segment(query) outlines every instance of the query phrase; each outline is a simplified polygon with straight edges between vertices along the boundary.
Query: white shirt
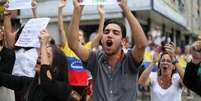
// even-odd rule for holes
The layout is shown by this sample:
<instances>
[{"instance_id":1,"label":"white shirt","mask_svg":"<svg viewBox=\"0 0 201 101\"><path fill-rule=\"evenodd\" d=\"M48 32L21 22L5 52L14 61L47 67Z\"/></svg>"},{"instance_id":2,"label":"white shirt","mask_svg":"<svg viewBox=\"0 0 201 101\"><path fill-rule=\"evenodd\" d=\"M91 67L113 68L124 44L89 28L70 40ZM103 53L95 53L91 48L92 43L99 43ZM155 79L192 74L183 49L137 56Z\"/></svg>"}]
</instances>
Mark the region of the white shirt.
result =
<instances>
[{"instance_id":1,"label":"white shirt","mask_svg":"<svg viewBox=\"0 0 201 101\"><path fill-rule=\"evenodd\" d=\"M37 50L38 49L34 48L28 50L24 50L23 48L17 51L16 52L16 58L12 73L12 75L21 76L34 77L35 75L35 66L37 61L38 55Z\"/></svg>"},{"instance_id":2,"label":"white shirt","mask_svg":"<svg viewBox=\"0 0 201 101\"><path fill-rule=\"evenodd\" d=\"M169 88L165 89L161 88L161 87L158 82L157 78L157 76L158 78L157 73L153 73L155 72L151 73L150 77L151 81L151 101L181 101L182 87L180 85L180 81L179 83L180 78L179 74L173 74L172 79L172 84Z\"/></svg>"}]
</instances>

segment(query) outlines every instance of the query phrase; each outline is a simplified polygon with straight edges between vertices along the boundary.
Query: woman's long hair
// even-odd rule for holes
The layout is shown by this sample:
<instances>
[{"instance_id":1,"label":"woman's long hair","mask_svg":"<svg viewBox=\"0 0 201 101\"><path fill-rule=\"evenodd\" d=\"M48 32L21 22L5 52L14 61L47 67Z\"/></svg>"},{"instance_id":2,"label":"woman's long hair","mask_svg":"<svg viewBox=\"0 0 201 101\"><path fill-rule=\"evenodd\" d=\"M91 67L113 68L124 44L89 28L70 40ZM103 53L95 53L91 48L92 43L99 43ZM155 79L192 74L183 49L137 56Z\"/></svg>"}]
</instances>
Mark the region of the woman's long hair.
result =
<instances>
[{"instance_id":1,"label":"woman's long hair","mask_svg":"<svg viewBox=\"0 0 201 101\"><path fill-rule=\"evenodd\" d=\"M54 40L51 40L50 44L51 44L53 55L53 62L51 66L50 72L52 73L50 74L53 74L53 79L55 79L59 80L58 79L63 81L63 80L67 82L68 82L68 75L66 69L67 71L68 67L65 54L64 55L63 51L56 46ZM55 75L57 77L55 78L54 77Z\"/></svg>"},{"instance_id":2,"label":"woman's long hair","mask_svg":"<svg viewBox=\"0 0 201 101\"><path fill-rule=\"evenodd\" d=\"M51 38L50 45L52 47L53 61L52 65L50 67L50 71L52 75L53 80L57 80L62 81L68 83L68 72L64 71L67 70L68 67L65 55L56 45L54 40L52 39ZM33 81L29 86L26 92L24 97L25 101L30 101L31 96L30 96L32 92L31 93L32 89L34 89L38 84L38 80L39 76L40 75L36 74Z\"/></svg>"}]
</instances>

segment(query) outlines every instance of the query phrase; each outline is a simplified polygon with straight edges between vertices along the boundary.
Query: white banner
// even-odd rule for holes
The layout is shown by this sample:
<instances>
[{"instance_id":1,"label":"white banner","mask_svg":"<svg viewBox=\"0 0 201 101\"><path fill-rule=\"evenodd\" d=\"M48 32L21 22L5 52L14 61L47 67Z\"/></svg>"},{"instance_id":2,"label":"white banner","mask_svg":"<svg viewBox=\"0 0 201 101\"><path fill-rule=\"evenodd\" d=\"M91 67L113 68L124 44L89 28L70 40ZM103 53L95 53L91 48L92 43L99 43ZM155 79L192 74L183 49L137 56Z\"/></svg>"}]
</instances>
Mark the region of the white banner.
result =
<instances>
[{"instance_id":1,"label":"white banner","mask_svg":"<svg viewBox=\"0 0 201 101\"><path fill-rule=\"evenodd\" d=\"M8 6L8 10L14 10L21 9L25 9L32 8L32 0L9 0Z\"/></svg>"},{"instance_id":2,"label":"white banner","mask_svg":"<svg viewBox=\"0 0 201 101\"><path fill-rule=\"evenodd\" d=\"M46 28L49 22L50 18L33 18L35 19L30 19L25 25L25 26L22 31L22 32L19 37L19 38L16 43L15 45L17 46L24 47L36 47L36 48L40 47L39 37L40 33L40 31L41 31Z\"/></svg>"},{"instance_id":3,"label":"white banner","mask_svg":"<svg viewBox=\"0 0 201 101\"><path fill-rule=\"evenodd\" d=\"M118 4L119 3L118 0L80 0L80 5L107 5Z\"/></svg>"}]
</instances>

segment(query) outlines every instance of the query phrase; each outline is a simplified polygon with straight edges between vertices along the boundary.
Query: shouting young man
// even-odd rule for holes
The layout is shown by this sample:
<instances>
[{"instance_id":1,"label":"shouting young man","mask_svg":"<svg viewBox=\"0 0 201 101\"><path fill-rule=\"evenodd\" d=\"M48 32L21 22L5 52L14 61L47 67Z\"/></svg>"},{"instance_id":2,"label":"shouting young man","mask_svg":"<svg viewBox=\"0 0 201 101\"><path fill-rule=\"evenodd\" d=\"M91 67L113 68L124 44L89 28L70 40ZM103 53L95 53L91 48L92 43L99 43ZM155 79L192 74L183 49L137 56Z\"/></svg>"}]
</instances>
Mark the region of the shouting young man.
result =
<instances>
[{"instance_id":1,"label":"shouting young man","mask_svg":"<svg viewBox=\"0 0 201 101\"><path fill-rule=\"evenodd\" d=\"M134 101L138 99L136 98L137 92L137 83L136 83L139 66L140 66L143 60L144 54L145 49L147 45L147 40L145 35L139 23L132 13L127 4L127 0L120 0L120 7L128 21L132 31L132 37L134 41L135 45L133 48L126 53L123 52L122 47L124 40L126 37L126 29L124 25L116 21L110 20L106 21L104 25L103 31L103 35L101 41L102 46L104 50L98 51L91 51L83 47L79 42L79 35L78 33L79 29L80 19L83 7L79 4L78 0L74 0L74 9L72 18L67 34L68 42L69 46L77 55L87 66L86 68L92 73L94 79L93 96L93 101Z\"/></svg>"}]
</instances>

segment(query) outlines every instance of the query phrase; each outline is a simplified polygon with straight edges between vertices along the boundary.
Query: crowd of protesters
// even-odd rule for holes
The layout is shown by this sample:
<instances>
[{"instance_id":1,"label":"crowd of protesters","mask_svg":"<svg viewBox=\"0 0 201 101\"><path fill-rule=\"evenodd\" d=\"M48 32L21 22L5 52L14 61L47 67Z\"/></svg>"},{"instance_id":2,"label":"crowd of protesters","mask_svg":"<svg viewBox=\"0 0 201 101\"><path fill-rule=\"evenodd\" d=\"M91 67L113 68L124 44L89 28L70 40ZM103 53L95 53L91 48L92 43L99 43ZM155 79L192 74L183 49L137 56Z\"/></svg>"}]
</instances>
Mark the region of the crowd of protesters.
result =
<instances>
[{"instance_id":1,"label":"crowd of protesters","mask_svg":"<svg viewBox=\"0 0 201 101\"><path fill-rule=\"evenodd\" d=\"M131 30L131 35L133 46L129 45L128 38L126 34L126 28L123 23L113 19L105 20L106 17L104 7L103 5L98 5L97 8L99 15L99 25L95 35L89 42L85 41L84 32L79 28L80 24L80 20L84 6L79 4L79 0L73 0L73 4L74 8L70 23L67 29L64 28L63 15L64 8L68 2L68 0L59 0L58 11L58 22L59 42L57 45L46 29L40 31L39 39L40 47L21 47L14 45L21 35L24 25L19 28L15 28L12 24L13 24L11 15L12 11L7 9L5 5L4 17L0 23L1 27L0 31L0 101L137 101L138 84L140 88L146 87L150 88L151 97L151 101L169 101L170 97L172 101L182 101L182 93L184 88L188 88L190 96L192 91L201 96L201 40L195 41L191 46L187 46L181 50L172 40L167 37L166 36L164 41L163 38L155 33L151 33L145 34L140 24L129 8L128 5L128 0L119 0L119 6L122 10L122 12L127 20ZM37 0L32 0L32 6L33 18L40 18L37 14L38 3Z\"/></svg>"}]
</instances>

